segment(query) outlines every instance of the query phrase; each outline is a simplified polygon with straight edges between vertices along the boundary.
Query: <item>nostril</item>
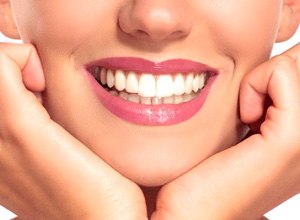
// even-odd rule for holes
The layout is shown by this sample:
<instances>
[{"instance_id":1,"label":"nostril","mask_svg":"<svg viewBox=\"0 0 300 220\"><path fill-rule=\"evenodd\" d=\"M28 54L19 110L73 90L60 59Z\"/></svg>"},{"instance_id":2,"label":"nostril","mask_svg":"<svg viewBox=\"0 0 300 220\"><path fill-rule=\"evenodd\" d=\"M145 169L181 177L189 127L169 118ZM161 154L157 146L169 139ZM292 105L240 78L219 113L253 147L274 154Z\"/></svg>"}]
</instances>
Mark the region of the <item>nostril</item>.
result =
<instances>
[{"instance_id":1,"label":"nostril","mask_svg":"<svg viewBox=\"0 0 300 220\"><path fill-rule=\"evenodd\" d=\"M184 36L187 34L183 31L177 30L179 31L174 31L171 35L171 37L175 38L179 38Z\"/></svg>"},{"instance_id":2,"label":"nostril","mask_svg":"<svg viewBox=\"0 0 300 220\"><path fill-rule=\"evenodd\" d=\"M177 31L165 33L163 29L159 30L157 28L156 32L152 31L153 32L148 32L142 29L137 29L133 31L132 31L131 35L136 37L139 38L155 40L162 40L167 38L171 39L178 38L185 36L185 35L184 31L179 30Z\"/></svg>"},{"instance_id":3,"label":"nostril","mask_svg":"<svg viewBox=\"0 0 300 220\"><path fill-rule=\"evenodd\" d=\"M140 29L139 29L135 31L135 35L143 37L147 36L148 38L149 36L149 34L147 32Z\"/></svg>"}]
</instances>

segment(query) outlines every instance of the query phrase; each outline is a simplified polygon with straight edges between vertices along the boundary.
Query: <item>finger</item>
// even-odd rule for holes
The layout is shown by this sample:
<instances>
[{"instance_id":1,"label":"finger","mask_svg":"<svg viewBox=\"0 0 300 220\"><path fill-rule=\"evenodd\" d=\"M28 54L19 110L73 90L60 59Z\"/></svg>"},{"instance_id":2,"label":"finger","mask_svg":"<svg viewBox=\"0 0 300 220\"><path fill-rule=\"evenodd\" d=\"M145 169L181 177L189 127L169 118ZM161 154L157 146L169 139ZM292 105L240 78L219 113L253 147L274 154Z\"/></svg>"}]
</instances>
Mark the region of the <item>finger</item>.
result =
<instances>
[{"instance_id":1,"label":"finger","mask_svg":"<svg viewBox=\"0 0 300 220\"><path fill-rule=\"evenodd\" d=\"M0 52L3 59L7 58L14 62L19 68L22 74L22 79L27 89L34 92L40 92L44 90L45 86L45 81L41 63L37 52L33 45L27 44L20 45L18 44L8 44L0 43ZM5 63L2 64L5 66Z\"/></svg>"},{"instance_id":2,"label":"finger","mask_svg":"<svg viewBox=\"0 0 300 220\"><path fill-rule=\"evenodd\" d=\"M300 86L300 75L297 69L295 60L287 56L282 56L274 58L258 67L246 76L241 85L240 98L240 108L242 121L249 124L255 122L260 119L264 112L264 103L267 96L271 98L273 107L278 110L290 112L291 113L299 110L300 92L299 90Z\"/></svg>"},{"instance_id":3,"label":"finger","mask_svg":"<svg viewBox=\"0 0 300 220\"><path fill-rule=\"evenodd\" d=\"M12 118L6 115L13 115L17 117L19 113L25 110L29 106L35 103L38 104L34 96L26 87L32 90L32 92L37 93L44 90L45 84L44 76L43 72L37 53L35 49L32 45L26 44L22 45L6 44L0 44L0 87L1 91L0 96L0 104L2 119Z\"/></svg>"},{"instance_id":4,"label":"finger","mask_svg":"<svg viewBox=\"0 0 300 220\"><path fill-rule=\"evenodd\" d=\"M23 68L22 72L23 78L23 82L26 88L31 91L36 93L39 92L39 93L45 90L45 78L41 63L37 52L34 47L31 52L30 56L26 64L25 68Z\"/></svg>"},{"instance_id":5,"label":"finger","mask_svg":"<svg viewBox=\"0 0 300 220\"><path fill-rule=\"evenodd\" d=\"M287 56L295 60L298 70L300 70L300 43L298 43L298 44L286 51L281 55L283 55Z\"/></svg>"},{"instance_id":6,"label":"finger","mask_svg":"<svg viewBox=\"0 0 300 220\"><path fill-rule=\"evenodd\" d=\"M188 219L257 219L270 210L298 192L296 185L296 177L300 174L294 171L287 172L289 164L287 164L282 155L274 154L261 146L265 145L255 137L235 146L208 159L183 176L172 182L171 190L162 191L159 197L165 197L169 201L163 201L158 204L159 212L163 214L167 211L183 217L188 217Z\"/></svg>"}]
</instances>

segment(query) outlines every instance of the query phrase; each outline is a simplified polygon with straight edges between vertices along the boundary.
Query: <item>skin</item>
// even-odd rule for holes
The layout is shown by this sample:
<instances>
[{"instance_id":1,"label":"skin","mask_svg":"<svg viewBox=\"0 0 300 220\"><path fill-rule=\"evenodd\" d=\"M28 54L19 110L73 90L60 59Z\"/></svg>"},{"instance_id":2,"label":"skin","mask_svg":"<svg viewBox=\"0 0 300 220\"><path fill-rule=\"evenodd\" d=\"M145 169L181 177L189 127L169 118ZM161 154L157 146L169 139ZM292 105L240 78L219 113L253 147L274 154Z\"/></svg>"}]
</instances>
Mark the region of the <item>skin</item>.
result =
<instances>
[{"instance_id":1,"label":"skin","mask_svg":"<svg viewBox=\"0 0 300 220\"><path fill-rule=\"evenodd\" d=\"M184 173L206 158L238 142L244 134L242 125L239 120L237 103L240 82L245 73L254 68L259 63L268 59L278 28L281 1L270 0L258 4L254 1L225 3L218 1L197 2L169 1L157 2L136 1L135 5L126 1L106 2L79 0L75 2L71 0L55 2L51 1L36 1L12 1L18 26L23 39L36 45L42 62L46 80L46 90L43 101L52 118L119 172L138 184L149 186L163 185ZM175 58L184 58L205 63L219 70L220 74L204 107L190 120L175 126L163 127L148 127L135 125L119 119L107 111L96 98L82 72L85 64L95 60L114 56L127 56L140 57L155 61L160 61ZM82 16L76 16L79 10ZM274 19L267 19L266 14ZM36 16L44 18L36 20ZM120 28L116 25L119 20ZM141 29L143 34L136 31ZM174 35L175 30L180 33Z\"/></svg>"},{"instance_id":2,"label":"skin","mask_svg":"<svg viewBox=\"0 0 300 220\"><path fill-rule=\"evenodd\" d=\"M157 206L151 219L254 219L299 191L299 151L300 141L297 134L300 108L299 102L300 98L299 61L299 46L268 62L273 43L290 37L299 23L299 2L266 0L262 2L248 1L136 1L117 1L110 3L103 1L36 1L12 0L16 24L23 41L36 45L11 46L1 45L2 80L0 88L8 94L0 98L0 104L4 122L1 129L3 152L1 158L15 158L19 160L3 161L1 176L11 176L8 181L3 181L0 193L3 203L24 218L71 219L119 219L141 219L146 218L146 208L142 192L136 184L147 186L163 186L158 195ZM219 75L203 108L191 119L178 125L165 127L148 127L134 125L117 118L107 111L96 99L83 73L83 65L94 60L113 56L134 56L159 61L175 58L185 58L205 63L219 70ZM239 143L248 129L241 122L249 124L254 129L262 125L257 134ZM265 113L264 99L268 94L274 103L268 107L267 120L261 125L260 119ZM29 178L10 174L12 170L21 170L27 174L30 169ZM36 213L34 208L25 206L26 201L36 201L33 206L43 211ZM32 191L28 194L21 192L20 181ZM3 12L10 8L8 2L2 0ZM9 116L12 110L18 120L12 120ZM52 161L64 161L64 165L54 165ZM144 193L149 206L154 202ZM60 191L61 186L68 186L69 190ZM46 198L45 193L51 195L52 199ZM7 200L5 195L15 195ZM242 202L238 195L245 195ZM271 178L265 178L267 172ZM72 201L70 205L63 202Z\"/></svg>"}]
</instances>

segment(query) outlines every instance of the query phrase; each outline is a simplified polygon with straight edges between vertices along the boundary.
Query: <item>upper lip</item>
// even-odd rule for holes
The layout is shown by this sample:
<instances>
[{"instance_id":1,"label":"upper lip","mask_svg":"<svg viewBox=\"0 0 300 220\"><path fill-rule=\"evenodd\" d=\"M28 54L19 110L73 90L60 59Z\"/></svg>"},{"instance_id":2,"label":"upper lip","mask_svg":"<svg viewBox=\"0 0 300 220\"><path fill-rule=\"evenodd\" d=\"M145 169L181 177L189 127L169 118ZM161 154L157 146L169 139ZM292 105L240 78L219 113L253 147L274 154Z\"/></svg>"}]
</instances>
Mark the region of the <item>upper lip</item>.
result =
<instances>
[{"instance_id":1,"label":"upper lip","mask_svg":"<svg viewBox=\"0 0 300 220\"><path fill-rule=\"evenodd\" d=\"M155 62L147 60L142 58L128 57L110 57L112 58L107 58L94 61L86 65L87 69L98 66L110 69L120 69L126 71L134 71L140 73L162 74L191 73L189 72L199 73L206 72L212 74L217 74L217 70L205 64L198 62L190 60L184 59L172 59L160 62Z\"/></svg>"}]
</instances>

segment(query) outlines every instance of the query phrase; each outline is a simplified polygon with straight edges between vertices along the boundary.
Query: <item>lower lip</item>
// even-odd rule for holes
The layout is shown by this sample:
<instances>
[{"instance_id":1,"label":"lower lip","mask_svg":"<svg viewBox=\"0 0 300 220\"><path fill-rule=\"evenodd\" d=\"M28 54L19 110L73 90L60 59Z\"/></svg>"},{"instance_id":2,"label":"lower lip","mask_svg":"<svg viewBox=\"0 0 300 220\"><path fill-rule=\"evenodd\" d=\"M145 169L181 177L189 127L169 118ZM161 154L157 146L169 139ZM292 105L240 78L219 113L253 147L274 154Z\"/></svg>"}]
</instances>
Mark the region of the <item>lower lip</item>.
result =
<instances>
[{"instance_id":1,"label":"lower lip","mask_svg":"<svg viewBox=\"0 0 300 220\"><path fill-rule=\"evenodd\" d=\"M127 101L117 96L113 96L102 87L88 71L85 72L97 96L102 104L113 114L122 119L132 123L140 125L155 126L165 126L178 124L182 122L186 121L191 118L200 110L204 103L208 95L213 83L216 78L216 75L211 75L206 85L196 97L190 101L179 104L169 104L151 105L139 104Z\"/></svg>"}]
</instances>

